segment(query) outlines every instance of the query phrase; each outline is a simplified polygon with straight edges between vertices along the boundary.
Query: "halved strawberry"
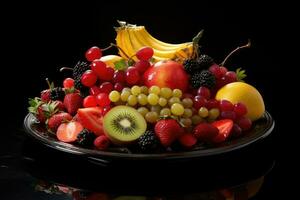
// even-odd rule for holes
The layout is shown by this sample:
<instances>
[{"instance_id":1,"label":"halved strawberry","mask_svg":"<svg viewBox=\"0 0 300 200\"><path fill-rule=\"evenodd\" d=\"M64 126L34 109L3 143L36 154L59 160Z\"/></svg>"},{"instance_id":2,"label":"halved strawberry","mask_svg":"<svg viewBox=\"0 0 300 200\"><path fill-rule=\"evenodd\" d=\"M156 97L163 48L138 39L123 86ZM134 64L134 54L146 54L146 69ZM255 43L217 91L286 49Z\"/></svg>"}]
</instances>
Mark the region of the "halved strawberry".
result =
<instances>
[{"instance_id":1,"label":"halved strawberry","mask_svg":"<svg viewBox=\"0 0 300 200\"><path fill-rule=\"evenodd\" d=\"M85 128L94 133L97 135L101 135L104 134L103 129L103 120L102 109L98 107L91 107L89 108L84 108L78 109L77 114L77 118L78 120Z\"/></svg>"},{"instance_id":2,"label":"halved strawberry","mask_svg":"<svg viewBox=\"0 0 300 200\"><path fill-rule=\"evenodd\" d=\"M213 138L213 142L215 143L219 143L225 141L229 136L231 132L233 125L233 121L230 119L224 119L222 120L215 121L211 124L214 126L219 129L219 134L215 137Z\"/></svg>"},{"instance_id":3,"label":"halved strawberry","mask_svg":"<svg viewBox=\"0 0 300 200\"><path fill-rule=\"evenodd\" d=\"M79 122L71 121L73 122L63 123L59 126L57 130L56 135L58 139L59 140L65 142L72 142L76 141L78 135L84 128Z\"/></svg>"}]
</instances>

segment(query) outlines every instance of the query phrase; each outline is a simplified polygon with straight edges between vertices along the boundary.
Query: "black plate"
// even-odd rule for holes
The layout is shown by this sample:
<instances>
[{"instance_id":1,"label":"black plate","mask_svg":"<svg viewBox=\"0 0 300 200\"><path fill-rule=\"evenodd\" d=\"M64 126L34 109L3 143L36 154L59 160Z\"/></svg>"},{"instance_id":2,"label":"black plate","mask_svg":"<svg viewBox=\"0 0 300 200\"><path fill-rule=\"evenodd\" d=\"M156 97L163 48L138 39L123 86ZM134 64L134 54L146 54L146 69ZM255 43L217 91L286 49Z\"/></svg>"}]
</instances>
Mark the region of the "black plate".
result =
<instances>
[{"instance_id":1,"label":"black plate","mask_svg":"<svg viewBox=\"0 0 300 200\"><path fill-rule=\"evenodd\" d=\"M36 122L36 119L33 115L29 114L25 117L24 124L25 129L28 134L36 139L45 145L55 149L61 151L76 155L82 155L87 157L101 160L104 159L112 160L110 159L133 160L178 160L182 159L184 160L192 158L207 157L207 156L218 155L237 150L245 147L269 136L274 128L275 123L271 116L268 112L265 112L262 118L258 120L253 124L253 128L246 134L242 137L225 142L217 146L212 147L208 148L196 149L191 151L179 152L170 152L158 154L142 154L132 153L126 148L112 148L107 151L103 151L92 149L82 148L75 145L62 142L58 141L55 135L49 132L43 127Z\"/></svg>"}]
</instances>

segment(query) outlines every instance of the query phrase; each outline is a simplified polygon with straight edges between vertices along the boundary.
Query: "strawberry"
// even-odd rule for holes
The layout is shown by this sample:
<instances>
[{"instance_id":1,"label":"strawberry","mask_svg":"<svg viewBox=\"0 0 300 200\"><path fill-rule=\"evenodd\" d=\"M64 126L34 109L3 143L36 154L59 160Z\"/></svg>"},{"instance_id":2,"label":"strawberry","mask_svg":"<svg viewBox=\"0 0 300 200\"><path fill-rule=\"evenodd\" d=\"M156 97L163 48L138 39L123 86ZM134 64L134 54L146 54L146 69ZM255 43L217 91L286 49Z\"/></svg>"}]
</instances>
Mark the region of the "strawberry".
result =
<instances>
[{"instance_id":1,"label":"strawberry","mask_svg":"<svg viewBox=\"0 0 300 200\"><path fill-rule=\"evenodd\" d=\"M213 138L217 136L219 132L219 130L214 126L208 123L200 123L194 128L193 133L198 140L205 142L211 142Z\"/></svg>"},{"instance_id":2,"label":"strawberry","mask_svg":"<svg viewBox=\"0 0 300 200\"><path fill-rule=\"evenodd\" d=\"M97 135L102 135L104 134L103 127L103 111L101 108L97 107L91 107L87 108L82 108L78 109L77 115L77 119L85 128L94 133Z\"/></svg>"},{"instance_id":3,"label":"strawberry","mask_svg":"<svg viewBox=\"0 0 300 200\"><path fill-rule=\"evenodd\" d=\"M197 142L197 139L194 134L188 133L181 135L178 139L181 145L186 148L189 149L193 147Z\"/></svg>"},{"instance_id":4,"label":"strawberry","mask_svg":"<svg viewBox=\"0 0 300 200\"><path fill-rule=\"evenodd\" d=\"M54 101L57 105L58 110L61 111L65 111L65 107L62 101L57 100L55 101Z\"/></svg>"},{"instance_id":5,"label":"strawberry","mask_svg":"<svg viewBox=\"0 0 300 200\"><path fill-rule=\"evenodd\" d=\"M77 110L81 107L82 107L83 98L81 97L79 93L68 93L70 94L66 94L64 98L64 102L63 102L66 109L68 113L72 115L72 116L76 114Z\"/></svg>"},{"instance_id":6,"label":"strawberry","mask_svg":"<svg viewBox=\"0 0 300 200\"><path fill-rule=\"evenodd\" d=\"M72 116L69 113L63 112L55 114L47 120L47 125L49 130L53 132L56 132L57 128L59 127L61 123L72 120Z\"/></svg>"},{"instance_id":7,"label":"strawberry","mask_svg":"<svg viewBox=\"0 0 300 200\"><path fill-rule=\"evenodd\" d=\"M59 140L65 142L73 142L77 140L77 137L79 134L84 128L79 122L71 121L72 122L64 123L60 124L57 130L56 135L58 139Z\"/></svg>"},{"instance_id":8,"label":"strawberry","mask_svg":"<svg viewBox=\"0 0 300 200\"><path fill-rule=\"evenodd\" d=\"M110 144L110 142L109 138L105 135L101 135L97 137L94 141L94 145L97 149L102 150L103 150L107 149Z\"/></svg>"},{"instance_id":9,"label":"strawberry","mask_svg":"<svg viewBox=\"0 0 300 200\"><path fill-rule=\"evenodd\" d=\"M184 130L183 129L175 119L164 119L159 121L155 124L155 128L154 128L156 136L158 137L161 143L164 147L168 147L182 134Z\"/></svg>"},{"instance_id":10,"label":"strawberry","mask_svg":"<svg viewBox=\"0 0 300 200\"><path fill-rule=\"evenodd\" d=\"M215 143L219 143L225 141L229 136L233 127L233 121L230 119L224 119L216 121L215 121L211 124L219 130L219 134L213 138L213 142Z\"/></svg>"},{"instance_id":11,"label":"strawberry","mask_svg":"<svg viewBox=\"0 0 300 200\"><path fill-rule=\"evenodd\" d=\"M41 93L41 100L44 102L48 102L52 99L50 99L51 90L49 89L45 89L47 90L43 90Z\"/></svg>"}]
</instances>

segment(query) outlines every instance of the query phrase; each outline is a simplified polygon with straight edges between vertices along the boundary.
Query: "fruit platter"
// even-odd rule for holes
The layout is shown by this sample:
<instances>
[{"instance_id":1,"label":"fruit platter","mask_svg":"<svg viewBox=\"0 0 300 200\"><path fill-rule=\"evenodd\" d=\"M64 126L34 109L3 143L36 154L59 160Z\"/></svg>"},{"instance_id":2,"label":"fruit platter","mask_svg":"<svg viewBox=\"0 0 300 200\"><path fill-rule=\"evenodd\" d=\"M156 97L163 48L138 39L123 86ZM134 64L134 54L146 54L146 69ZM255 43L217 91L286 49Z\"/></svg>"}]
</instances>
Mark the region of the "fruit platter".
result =
<instances>
[{"instance_id":1,"label":"fruit platter","mask_svg":"<svg viewBox=\"0 0 300 200\"><path fill-rule=\"evenodd\" d=\"M48 87L36 97L29 99L28 114L25 118L24 127L27 133L48 146L70 153L98 156L132 158L161 158L196 157L206 155L218 154L241 148L268 136L274 128L274 122L270 114L266 111L262 95L254 86L245 82L246 75L245 70L239 68L231 72L226 65L226 61L234 54L251 46L250 42L233 50L219 64L210 56L203 53L200 47L202 30L189 42L174 44L163 42L155 38L142 26L134 25L119 21L120 26L115 28L117 41L104 48L93 46L86 51L83 59L73 66L61 68L59 73L72 74L60 82L53 83L46 79ZM114 47L118 55L104 55L105 51Z\"/></svg>"}]
</instances>

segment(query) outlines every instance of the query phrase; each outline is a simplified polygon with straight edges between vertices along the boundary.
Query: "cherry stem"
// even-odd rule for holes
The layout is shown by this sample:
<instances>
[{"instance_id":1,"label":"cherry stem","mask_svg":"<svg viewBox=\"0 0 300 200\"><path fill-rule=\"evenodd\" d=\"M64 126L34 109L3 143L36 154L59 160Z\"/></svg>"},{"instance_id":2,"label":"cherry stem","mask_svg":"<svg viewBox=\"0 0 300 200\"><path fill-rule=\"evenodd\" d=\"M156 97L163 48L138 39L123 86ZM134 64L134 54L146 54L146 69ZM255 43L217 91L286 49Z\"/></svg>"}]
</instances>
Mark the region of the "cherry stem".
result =
<instances>
[{"instance_id":1,"label":"cherry stem","mask_svg":"<svg viewBox=\"0 0 300 200\"><path fill-rule=\"evenodd\" d=\"M240 50L244 48L250 48L251 47L251 43L250 39L248 39L248 43L246 45L240 46L235 49L228 54L220 65L220 66L224 66L224 65L229 58L235 53Z\"/></svg>"},{"instance_id":2,"label":"cherry stem","mask_svg":"<svg viewBox=\"0 0 300 200\"><path fill-rule=\"evenodd\" d=\"M113 47L112 42L108 47L101 49L101 51L105 51Z\"/></svg>"},{"instance_id":3,"label":"cherry stem","mask_svg":"<svg viewBox=\"0 0 300 200\"><path fill-rule=\"evenodd\" d=\"M73 68L67 67L62 67L62 69L61 67L59 71L62 72L66 70L72 70L73 72Z\"/></svg>"},{"instance_id":4,"label":"cherry stem","mask_svg":"<svg viewBox=\"0 0 300 200\"><path fill-rule=\"evenodd\" d=\"M110 45L115 47L119 49L127 58L128 59L130 59L130 56L127 55L122 48L117 45L113 43L110 44Z\"/></svg>"}]
</instances>

